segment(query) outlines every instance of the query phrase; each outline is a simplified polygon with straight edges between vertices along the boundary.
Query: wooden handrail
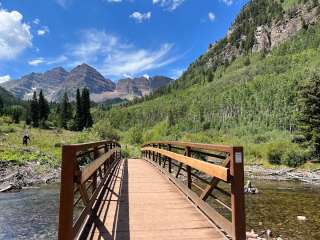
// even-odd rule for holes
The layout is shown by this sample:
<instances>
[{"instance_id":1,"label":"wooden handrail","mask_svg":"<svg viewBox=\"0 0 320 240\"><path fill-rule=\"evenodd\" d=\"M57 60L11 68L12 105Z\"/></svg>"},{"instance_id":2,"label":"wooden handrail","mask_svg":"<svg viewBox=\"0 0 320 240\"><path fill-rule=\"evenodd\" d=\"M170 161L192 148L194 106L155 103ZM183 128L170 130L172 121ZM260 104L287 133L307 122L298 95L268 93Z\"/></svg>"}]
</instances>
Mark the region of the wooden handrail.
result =
<instances>
[{"instance_id":1,"label":"wooden handrail","mask_svg":"<svg viewBox=\"0 0 320 240\"><path fill-rule=\"evenodd\" d=\"M65 147L69 148L69 147L78 152L79 151L88 151L88 149L97 147L105 145L112 145L112 144L119 147L121 146L118 142L106 140L102 141L94 142L87 143L71 144L62 145Z\"/></svg>"},{"instance_id":2,"label":"wooden handrail","mask_svg":"<svg viewBox=\"0 0 320 240\"><path fill-rule=\"evenodd\" d=\"M212 177L216 177L224 181L228 181L229 177L230 177L230 173L228 168L208 163L197 159L179 154L165 150L151 147L147 147L140 149L143 151L149 151L161 154L163 156L165 156L184 164L189 166L195 169L207 174L207 175Z\"/></svg>"},{"instance_id":3,"label":"wooden handrail","mask_svg":"<svg viewBox=\"0 0 320 240\"><path fill-rule=\"evenodd\" d=\"M86 182L89 178L91 178L94 173L100 168L102 164L106 161L115 153L121 149L118 147L115 148L110 150L105 154L99 157L99 158L92 162L81 171L81 178L80 183L82 184Z\"/></svg>"},{"instance_id":4,"label":"wooden handrail","mask_svg":"<svg viewBox=\"0 0 320 240\"><path fill-rule=\"evenodd\" d=\"M171 181L191 199L211 220L225 231L235 240L246 240L246 234L245 212L244 195L244 178L243 155L243 148L239 146L221 145L170 141L160 141L158 142L150 142L143 145L141 149L142 154L142 158L146 160L158 168L168 176ZM231 211L231 222L205 201L210 197L224 208ZM218 165L199 159L192 155L193 153L204 156L218 156L219 159L224 159L222 165ZM213 190L216 190L230 198L231 206L227 206L224 202L220 200L213 194ZM194 183L192 177L196 175L198 171L207 176L206 180L201 176L197 176L196 180L202 181L203 184L207 185L205 188L199 187L199 185ZM230 193L217 186L221 180L227 183L230 187ZM178 179L182 170L186 172L187 181L187 186ZM193 186L202 191L199 195L194 192L192 188ZM164 171L166 166L168 166L168 172ZM173 166L178 167L174 173ZM184 155L180 153L184 148ZM192 169L198 170L192 173ZM210 179L208 184L208 177L212 178Z\"/></svg>"},{"instance_id":5,"label":"wooden handrail","mask_svg":"<svg viewBox=\"0 0 320 240\"><path fill-rule=\"evenodd\" d=\"M184 147L184 148L188 147L193 149L208 150L219 152L230 153L232 152L234 148L237 148L237 146L227 145L215 144L195 143L190 142L170 141L160 141L156 142L155 141L151 142L148 142L142 145L142 147L157 145L168 145Z\"/></svg>"},{"instance_id":6,"label":"wooden handrail","mask_svg":"<svg viewBox=\"0 0 320 240\"><path fill-rule=\"evenodd\" d=\"M88 214L103 186L110 177L121 157L121 147L119 143L112 141L101 141L82 144L71 144L62 146L62 156L61 177L60 198L59 221L59 227L58 240L68 240L75 239L80 233L82 227L88 219ZM80 201L75 198L75 193L79 192L84 206L85 206L80 215L74 222L74 209ZM91 155L93 152L93 161L85 166L80 166L77 159L87 155Z\"/></svg>"}]
</instances>

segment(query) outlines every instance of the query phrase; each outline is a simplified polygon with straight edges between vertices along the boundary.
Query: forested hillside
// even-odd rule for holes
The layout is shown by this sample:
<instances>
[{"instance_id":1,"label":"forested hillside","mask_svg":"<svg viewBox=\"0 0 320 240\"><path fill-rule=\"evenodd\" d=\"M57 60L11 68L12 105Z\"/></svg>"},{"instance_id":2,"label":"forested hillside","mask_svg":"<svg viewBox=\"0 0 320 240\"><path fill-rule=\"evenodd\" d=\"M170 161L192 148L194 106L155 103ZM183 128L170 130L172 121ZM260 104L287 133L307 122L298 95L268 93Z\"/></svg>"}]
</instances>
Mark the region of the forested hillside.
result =
<instances>
[{"instance_id":1,"label":"forested hillside","mask_svg":"<svg viewBox=\"0 0 320 240\"><path fill-rule=\"evenodd\" d=\"M18 100L10 93L6 90L4 88L0 87L0 99L2 100L0 100L3 104L4 105L8 105L13 104L18 102Z\"/></svg>"},{"instance_id":2,"label":"forested hillside","mask_svg":"<svg viewBox=\"0 0 320 240\"><path fill-rule=\"evenodd\" d=\"M245 33L251 34L251 30L246 28L250 26L254 29L261 24L268 24L285 16L284 9L290 9L295 3L306 2L315 7L319 1L261 1L256 0L249 3L240 14L233 26L233 33L210 48L208 52L194 62L179 80L150 97L136 104L114 108L104 113L99 112L98 118L108 119L112 127L129 134L141 131L141 141L146 141L160 139L177 139L208 142L214 143L223 142L245 145L248 160L256 161L263 159L273 160L274 154L279 154L279 158L283 158L283 163L290 164L292 156L286 156L282 149L296 152L297 161L303 162L305 152L294 141L294 136L298 134L297 129L297 121L299 90L305 81L314 73L319 72L320 60L320 24L314 24L306 25L293 37L267 51L251 51L254 42L247 43L248 38L238 46L237 56L231 56L233 60L226 60L222 62L213 62L207 59L220 59L211 56L219 56L226 53L219 50L236 43L238 38ZM261 18L263 9L267 9L265 17ZM239 34L234 29L241 26Z\"/></svg>"}]
</instances>

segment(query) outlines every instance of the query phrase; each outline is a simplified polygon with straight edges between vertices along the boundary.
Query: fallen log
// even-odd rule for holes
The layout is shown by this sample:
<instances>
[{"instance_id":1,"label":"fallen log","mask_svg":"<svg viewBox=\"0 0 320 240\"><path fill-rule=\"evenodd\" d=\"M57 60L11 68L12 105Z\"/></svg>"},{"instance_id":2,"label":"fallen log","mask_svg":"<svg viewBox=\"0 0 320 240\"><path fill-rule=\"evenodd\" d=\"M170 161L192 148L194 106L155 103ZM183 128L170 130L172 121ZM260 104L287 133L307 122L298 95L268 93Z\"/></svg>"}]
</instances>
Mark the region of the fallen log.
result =
<instances>
[{"instance_id":1,"label":"fallen log","mask_svg":"<svg viewBox=\"0 0 320 240\"><path fill-rule=\"evenodd\" d=\"M5 177L1 179L0 178L0 183L5 182L11 179L17 175L18 173L19 172L15 172L11 174L10 174Z\"/></svg>"},{"instance_id":2,"label":"fallen log","mask_svg":"<svg viewBox=\"0 0 320 240\"><path fill-rule=\"evenodd\" d=\"M11 185L3 186L5 187L0 186L0 192L4 192L12 190L13 186L14 185L9 184Z\"/></svg>"}]
</instances>

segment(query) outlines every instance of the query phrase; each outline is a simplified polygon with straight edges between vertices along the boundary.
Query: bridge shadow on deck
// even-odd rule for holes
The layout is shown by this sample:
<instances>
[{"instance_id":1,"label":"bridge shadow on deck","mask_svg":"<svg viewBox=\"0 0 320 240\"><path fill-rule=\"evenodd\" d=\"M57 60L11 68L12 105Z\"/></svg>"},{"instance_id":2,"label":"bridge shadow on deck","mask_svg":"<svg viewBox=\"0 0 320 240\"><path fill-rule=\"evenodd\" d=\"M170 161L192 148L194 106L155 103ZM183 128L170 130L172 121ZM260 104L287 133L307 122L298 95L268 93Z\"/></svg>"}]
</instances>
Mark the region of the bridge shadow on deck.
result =
<instances>
[{"instance_id":1,"label":"bridge shadow on deck","mask_svg":"<svg viewBox=\"0 0 320 240\"><path fill-rule=\"evenodd\" d=\"M92 211L89 219L82 234L79 239L84 240L94 240L98 239L113 240L130 240L129 210L128 173L128 160L120 160L117 166L116 166L112 175L103 188L97 199L97 201Z\"/></svg>"}]
</instances>

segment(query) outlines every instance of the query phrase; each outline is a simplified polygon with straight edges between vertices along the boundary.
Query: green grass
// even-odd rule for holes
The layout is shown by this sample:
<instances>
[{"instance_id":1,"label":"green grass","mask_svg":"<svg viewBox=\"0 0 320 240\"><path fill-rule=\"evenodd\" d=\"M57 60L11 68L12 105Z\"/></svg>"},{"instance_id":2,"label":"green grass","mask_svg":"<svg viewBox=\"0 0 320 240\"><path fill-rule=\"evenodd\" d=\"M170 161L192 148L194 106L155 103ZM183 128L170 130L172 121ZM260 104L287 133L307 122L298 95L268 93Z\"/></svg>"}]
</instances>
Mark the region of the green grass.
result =
<instances>
[{"instance_id":1,"label":"green grass","mask_svg":"<svg viewBox=\"0 0 320 240\"><path fill-rule=\"evenodd\" d=\"M282 6L284 10L288 10L296 5L300 4L304 1L302 0L284 0L282 4Z\"/></svg>"},{"instance_id":2,"label":"green grass","mask_svg":"<svg viewBox=\"0 0 320 240\"><path fill-rule=\"evenodd\" d=\"M18 124L11 124L3 123L0 119L0 160L14 162L18 164L24 164L29 161L36 161L42 164L47 164L56 167L60 165L61 159L61 145L68 143L78 143L96 139L96 137L89 133L80 133L63 130L52 130L36 129L32 128L28 129L29 134L31 139L30 144L26 147L22 145L22 139L25 129L24 123Z\"/></svg>"}]
</instances>

